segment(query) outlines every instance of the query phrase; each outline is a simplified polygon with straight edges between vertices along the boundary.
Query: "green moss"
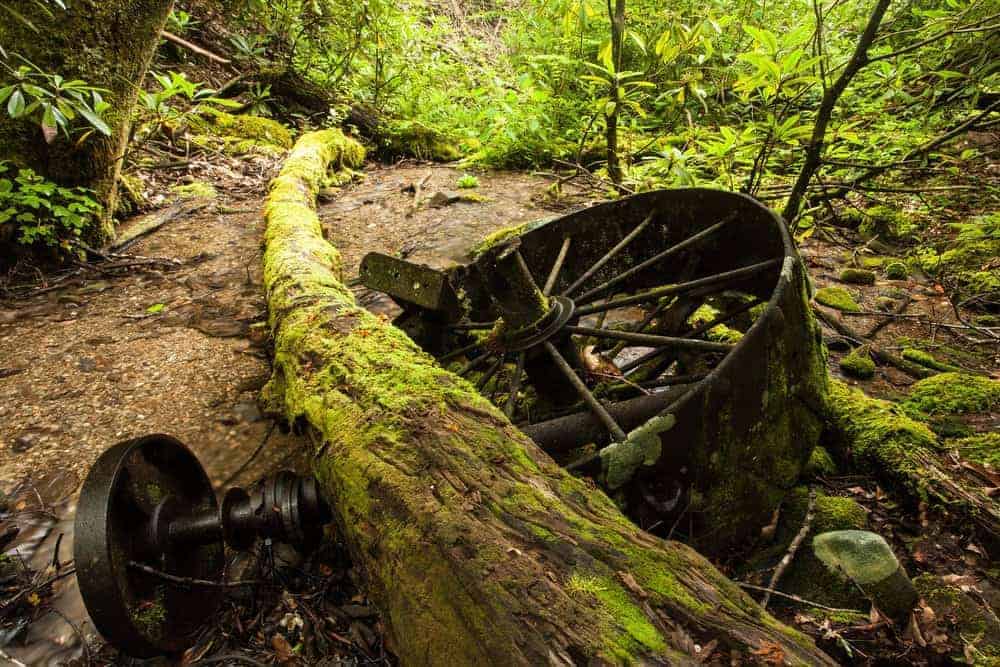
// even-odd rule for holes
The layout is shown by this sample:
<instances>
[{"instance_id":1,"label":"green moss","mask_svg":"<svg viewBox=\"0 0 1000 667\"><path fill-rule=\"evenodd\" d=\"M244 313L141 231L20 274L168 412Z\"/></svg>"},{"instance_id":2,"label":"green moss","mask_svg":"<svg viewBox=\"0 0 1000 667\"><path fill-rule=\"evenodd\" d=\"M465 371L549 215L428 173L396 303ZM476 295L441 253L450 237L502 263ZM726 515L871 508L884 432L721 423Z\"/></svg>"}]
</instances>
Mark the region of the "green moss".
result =
<instances>
[{"instance_id":1,"label":"green moss","mask_svg":"<svg viewBox=\"0 0 1000 667\"><path fill-rule=\"evenodd\" d=\"M199 145L216 146L228 154L261 153L274 156L282 154L292 146L292 136L290 131L280 123L271 119L246 115L235 115L206 107L189 121L192 134L192 142Z\"/></svg>"},{"instance_id":2,"label":"green moss","mask_svg":"<svg viewBox=\"0 0 1000 667\"><path fill-rule=\"evenodd\" d=\"M876 280L876 276L874 272L870 270L851 268L845 268L840 273L838 279L842 282L853 284L857 284L870 285L874 284Z\"/></svg>"},{"instance_id":3,"label":"green moss","mask_svg":"<svg viewBox=\"0 0 1000 667\"><path fill-rule=\"evenodd\" d=\"M520 236L549 222L549 218L530 221L521 224L500 229L486 236L474 246L470 252L471 258L478 258L488 250L516 237Z\"/></svg>"},{"instance_id":4,"label":"green moss","mask_svg":"<svg viewBox=\"0 0 1000 667\"><path fill-rule=\"evenodd\" d=\"M134 214L140 212L146 208L148 203L144 190L144 186L142 180L135 176L122 173L118 182L119 188L118 209L115 213L119 216L125 216Z\"/></svg>"},{"instance_id":5,"label":"green moss","mask_svg":"<svg viewBox=\"0 0 1000 667\"><path fill-rule=\"evenodd\" d=\"M880 240L888 242L901 242L911 240L918 227L917 222L913 220L911 216L896 209L880 205L865 210L863 219L859 227L859 231L862 237L869 240L877 236Z\"/></svg>"},{"instance_id":6,"label":"green moss","mask_svg":"<svg viewBox=\"0 0 1000 667\"><path fill-rule=\"evenodd\" d=\"M984 609L982 605L956 585L946 584L939 576L928 573L913 578L913 584L922 598L933 610L939 624L949 633L960 638L962 646L974 649L974 665L996 665L1000 656L1000 623L995 614ZM956 662L966 663L965 655L958 655Z\"/></svg>"},{"instance_id":7,"label":"green moss","mask_svg":"<svg viewBox=\"0 0 1000 667\"><path fill-rule=\"evenodd\" d=\"M1000 433L993 432L970 436L950 441L949 445L956 448L962 457L993 468L1000 471Z\"/></svg>"},{"instance_id":8,"label":"green moss","mask_svg":"<svg viewBox=\"0 0 1000 667\"><path fill-rule=\"evenodd\" d=\"M382 153L387 157L413 156L418 159L448 162L460 159L462 154L455 139L440 131L417 121L393 121L387 125L382 140Z\"/></svg>"},{"instance_id":9,"label":"green moss","mask_svg":"<svg viewBox=\"0 0 1000 667\"><path fill-rule=\"evenodd\" d=\"M666 651L667 647L659 632L643 611L617 582L593 576L584 575L574 572L567 583L567 591L572 594L592 597L599 601L607 615L604 632L608 634L606 641L614 657L626 663L634 661L638 655L642 655L642 649L661 654Z\"/></svg>"},{"instance_id":10,"label":"green moss","mask_svg":"<svg viewBox=\"0 0 1000 667\"><path fill-rule=\"evenodd\" d=\"M825 287L816 291L813 298L818 303L825 306L846 312L860 312L861 309L855 301L853 296L845 289L836 287Z\"/></svg>"},{"instance_id":11,"label":"green moss","mask_svg":"<svg viewBox=\"0 0 1000 667\"><path fill-rule=\"evenodd\" d=\"M719 324L705 332L705 337L709 340L716 342L736 343L742 339L744 334L740 331L729 327L724 324ZM702 304L687 320L688 325L694 328L697 328L709 323L716 319L721 315L721 311L714 307L708 304Z\"/></svg>"},{"instance_id":12,"label":"green moss","mask_svg":"<svg viewBox=\"0 0 1000 667\"><path fill-rule=\"evenodd\" d=\"M178 201L197 199L215 199L217 196L217 192L213 184L202 181L195 181L188 184L174 186L170 188L171 198Z\"/></svg>"},{"instance_id":13,"label":"green moss","mask_svg":"<svg viewBox=\"0 0 1000 667\"><path fill-rule=\"evenodd\" d=\"M946 372L953 371L958 373L961 369L952 365L941 362L936 359L930 354L922 350L911 348L907 348L902 351L901 355L903 358L930 369Z\"/></svg>"},{"instance_id":14,"label":"green moss","mask_svg":"<svg viewBox=\"0 0 1000 667\"><path fill-rule=\"evenodd\" d=\"M164 601L164 592L162 588L157 588L156 596L151 600L144 601L129 611L132 622L137 629L146 636L155 639L160 638L167 619L167 613Z\"/></svg>"},{"instance_id":15,"label":"green moss","mask_svg":"<svg viewBox=\"0 0 1000 667\"><path fill-rule=\"evenodd\" d=\"M456 180L456 186L461 189L473 189L479 187L479 181L477 177L471 174L464 174Z\"/></svg>"},{"instance_id":16,"label":"green moss","mask_svg":"<svg viewBox=\"0 0 1000 667\"><path fill-rule=\"evenodd\" d=\"M919 454L920 450L935 450L938 446L935 435L926 425L910 418L901 407L885 401L871 398L839 381L830 382L831 423L836 440L830 444L841 450L844 457L851 456L858 464L870 466L890 480L896 482L920 498L926 495L921 476L924 472Z\"/></svg>"},{"instance_id":17,"label":"green moss","mask_svg":"<svg viewBox=\"0 0 1000 667\"><path fill-rule=\"evenodd\" d=\"M961 300L977 297L994 297L1000 294L1000 267L994 261L1000 254L1000 214L991 214L951 225L957 233L955 237L937 247L922 247L915 250L908 260L929 274L947 281L949 289Z\"/></svg>"},{"instance_id":18,"label":"green moss","mask_svg":"<svg viewBox=\"0 0 1000 667\"><path fill-rule=\"evenodd\" d=\"M913 385L909 395L902 405L909 415L919 417L943 414L963 414L988 411L1000 405L1000 383L985 377L963 373L948 372L921 380Z\"/></svg>"},{"instance_id":19,"label":"green moss","mask_svg":"<svg viewBox=\"0 0 1000 667\"><path fill-rule=\"evenodd\" d=\"M839 366L845 375L860 379L869 379L873 378L875 374L876 366L866 346L862 346L855 349L849 354L843 357L839 362Z\"/></svg>"},{"instance_id":20,"label":"green moss","mask_svg":"<svg viewBox=\"0 0 1000 667\"><path fill-rule=\"evenodd\" d=\"M907 278L909 274L909 270L905 262L895 260L885 264L884 269L885 276L889 279L894 280L903 280Z\"/></svg>"},{"instance_id":21,"label":"green moss","mask_svg":"<svg viewBox=\"0 0 1000 667\"><path fill-rule=\"evenodd\" d=\"M837 474L837 467L828 450L821 446L814 447L804 470L808 474L814 476L828 476Z\"/></svg>"}]
</instances>

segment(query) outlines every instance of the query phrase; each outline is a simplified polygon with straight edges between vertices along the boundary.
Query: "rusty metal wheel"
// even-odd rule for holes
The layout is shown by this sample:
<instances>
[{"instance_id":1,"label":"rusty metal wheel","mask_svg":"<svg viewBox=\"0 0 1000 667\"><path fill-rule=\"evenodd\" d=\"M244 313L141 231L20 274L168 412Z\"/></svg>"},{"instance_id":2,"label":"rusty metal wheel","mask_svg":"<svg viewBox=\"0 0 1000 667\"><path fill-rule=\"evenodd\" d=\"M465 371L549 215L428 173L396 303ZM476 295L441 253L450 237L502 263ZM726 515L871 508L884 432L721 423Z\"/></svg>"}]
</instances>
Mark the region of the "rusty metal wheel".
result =
<instances>
[{"instance_id":1,"label":"rusty metal wheel","mask_svg":"<svg viewBox=\"0 0 1000 667\"><path fill-rule=\"evenodd\" d=\"M767 476L777 477L779 486L790 484L811 448L822 398L810 381L822 364L821 347L804 305L805 278L783 221L756 201L735 193L689 189L646 193L586 209L487 243L468 261L438 269L377 254L368 255L362 263L362 282L391 296L405 311L395 322L442 363L472 382L545 450L574 471L596 477L612 491L623 489L653 522L678 511L681 501L709 506L719 503L720 476L740 473L760 479L742 484L726 502L743 500L762 509L772 499ZM794 469L795 475L776 474L776 468Z\"/></svg>"}]
</instances>

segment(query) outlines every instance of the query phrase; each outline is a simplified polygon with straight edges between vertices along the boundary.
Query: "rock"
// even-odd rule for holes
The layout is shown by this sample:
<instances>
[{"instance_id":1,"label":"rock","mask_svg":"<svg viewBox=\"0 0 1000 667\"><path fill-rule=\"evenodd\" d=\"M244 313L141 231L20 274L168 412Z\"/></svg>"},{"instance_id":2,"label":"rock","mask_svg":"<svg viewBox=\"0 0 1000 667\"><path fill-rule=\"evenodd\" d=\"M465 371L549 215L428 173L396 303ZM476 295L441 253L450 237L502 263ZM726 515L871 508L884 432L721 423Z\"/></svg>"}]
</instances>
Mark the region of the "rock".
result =
<instances>
[{"instance_id":1,"label":"rock","mask_svg":"<svg viewBox=\"0 0 1000 667\"><path fill-rule=\"evenodd\" d=\"M837 573L829 570L813 553L811 541L808 536L778 584L779 590L796 594L806 599L839 608L851 608L863 611L867 609L865 599L855 585ZM773 543L751 555L746 566L746 573L769 572L786 553L789 545L802 526L807 509L809 493L807 487L798 487L788 494L782 504L781 514ZM810 536L829 531L851 529L860 530L868 527L868 512L853 499L817 493ZM782 599L773 598L776 605L786 604Z\"/></svg>"},{"instance_id":2,"label":"rock","mask_svg":"<svg viewBox=\"0 0 1000 667\"><path fill-rule=\"evenodd\" d=\"M885 312L892 312L897 307L897 301L891 298L883 296L878 296L875 301L875 308L880 311Z\"/></svg>"},{"instance_id":3,"label":"rock","mask_svg":"<svg viewBox=\"0 0 1000 667\"><path fill-rule=\"evenodd\" d=\"M882 613L895 622L904 624L918 599L916 590L885 539L876 533L860 530L841 530L819 534L812 541L813 553L830 571L841 574L859 586Z\"/></svg>"},{"instance_id":4,"label":"rock","mask_svg":"<svg viewBox=\"0 0 1000 667\"><path fill-rule=\"evenodd\" d=\"M839 280L846 283L857 284L870 285L875 284L876 276L873 271L862 269L844 268L839 275Z\"/></svg>"},{"instance_id":5,"label":"rock","mask_svg":"<svg viewBox=\"0 0 1000 667\"><path fill-rule=\"evenodd\" d=\"M862 346L857 348L840 360L839 366L843 373L848 376L859 379L870 379L874 377L876 366L866 346Z\"/></svg>"},{"instance_id":6,"label":"rock","mask_svg":"<svg viewBox=\"0 0 1000 667\"><path fill-rule=\"evenodd\" d=\"M883 268L886 278L893 280L905 280L909 274L909 269L905 263L897 260L887 263Z\"/></svg>"},{"instance_id":7,"label":"rock","mask_svg":"<svg viewBox=\"0 0 1000 667\"><path fill-rule=\"evenodd\" d=\"M462 196L456 193L441 191L436 191L429 199L428 204L433 207L444 207L455 203L461 201Z\"/></svg>"},{"instance_id":8,"label":"rock","mask_svg":"<svg viewBox=\"0 0 1000 667\"><path fill-rule=\"evenodd\" d=\"M253 423L261 421L263 417L257 403L253 401L249 401L239 403L235 405L233 411L238 420L245 423Z\"/></svg>"},{"instance_id":9,"label":"rock","mask_svg":"<svg viewBox=\"0 0 1000 667\"><path fill-rule=\"evenodd\" d=\"M81 371L86 372L94 372L97 368L97 363L95 359L87 357L82 357L77 361L77 366Z\"/></svg>"},{"instance_id":10,"label":"rock","mask_svg":"<svg viewBox=\"0 0 1000 667\"><path fill-rule=\"evenodd\" d=\"M29 451L38 442L40 435L34 432L30 432L21 435L16 438L12 446L12 451L15 453L23 453Z\"/></svg>"}]
</instances>

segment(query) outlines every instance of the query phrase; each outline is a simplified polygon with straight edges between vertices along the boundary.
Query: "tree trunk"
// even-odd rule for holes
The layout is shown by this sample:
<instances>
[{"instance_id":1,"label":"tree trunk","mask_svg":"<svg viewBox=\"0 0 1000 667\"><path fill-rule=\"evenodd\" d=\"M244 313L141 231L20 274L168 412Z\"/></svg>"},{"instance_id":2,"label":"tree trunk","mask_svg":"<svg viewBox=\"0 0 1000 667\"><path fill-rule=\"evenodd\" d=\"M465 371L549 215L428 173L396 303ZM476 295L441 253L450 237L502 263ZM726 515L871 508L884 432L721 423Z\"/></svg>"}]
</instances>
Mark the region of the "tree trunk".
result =
<instances>
[{"instance_id":1,"label":"tree trunk","mask_svg":"<svg viewBox=\"0 0 1000 667\"><path fill-rule=\"evenodd\" d=\"M611 113L606 115L606 135L608 176L614 184L620 185L623 177L618 150L618 122L621 104L620 85L618 78L621 69L623 44L625 28L625 12L626 4L625 0L616 0L613 8L610 0L608 0L608 9L611 27L612 60L614 72L610 93L610 98L613 104Z\"/></svg>"},{"instance_id":2,"label":"tree trunk","mask_svg":"<svg viewBox=\"0 0 1000 667\"><path fill-rule=\"evenodd\" d=\"M302 137L275 183L267 207L265 278L275 350L274 375L264 394L272 407L315 437L314 468L334 509L337 524L384 615L390 646L404 664L578 664L594 662L677 663L705 658L697 647L719 639L719 650L797 664L834 664L807 637L778 623L702 557L682 544L664 541L639 530L591 482L571 476L555 464L466 381L440 367L399 330L357 305L345 284L339 252L323 240L313 201L329 162L357 164L364 152L338 131L327 130Z\"/></svg>"},{"instance_id":3,"label":"tree trunk","mask_svg":"<svg viewBox=\"0 0 1000 667\"><path fill-rule=\"evenodd\" d=\"M173 0L74 0L65 11L53 8L54 18L49 18L34 0L7 0L39 29L37 33L4 14L0 27L0 44L17 64L16 54L25 58L44 71L59 74L65 79L81 79L94 86L106 89L105 100L111 105L105 119L112 131L108 138L96 132L80 144L60 136L51 144L46 143L39 127L27 120L12 120L4 113L0 114L0 160L9 160L20 167L28 167L63 185L93 188L105 211L99 228L87 232L88 240L97 243L114 237L112 218L117 202L117 182L127 141L133 106Z\"/></svg>"}]
</instances>

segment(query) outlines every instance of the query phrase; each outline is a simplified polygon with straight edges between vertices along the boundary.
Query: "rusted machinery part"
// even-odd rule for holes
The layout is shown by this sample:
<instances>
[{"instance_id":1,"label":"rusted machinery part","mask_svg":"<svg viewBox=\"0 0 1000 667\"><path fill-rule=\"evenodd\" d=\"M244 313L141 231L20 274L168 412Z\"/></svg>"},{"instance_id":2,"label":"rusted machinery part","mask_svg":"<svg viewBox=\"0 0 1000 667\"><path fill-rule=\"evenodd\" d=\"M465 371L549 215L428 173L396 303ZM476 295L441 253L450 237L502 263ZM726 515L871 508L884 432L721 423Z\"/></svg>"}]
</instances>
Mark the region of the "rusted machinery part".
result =
<instances>
[{"instance_id":1,"label":"rusted machinery part","mask_svg":"<svg viewBox=\"0 0 1000 667\"><path fill-rule=\"evenodd\" d=\"M75 521L74 559L80 592L92 622L105 639L129 656L144 657L176 653L188 647L204 621L213 614L220 600L220 588L204 582L221 582L224 566L224 544L237 549L248 549L258 538L267 537L307 550L316 546L331 515L315 481L284 470L264 480L248 492L238 488L228 490L220 506L207 476L194 455L178 439L165 435L152 435L120 443L105 451L91 469L81 489Z\"/></svg>"},{"instance_id":2,"label":"rusted machinery part","mask_svg":"<svg viewBox=\"0 0 1000 667\"><path fill-rule=\"evenodd\" d=\"M761 517L770 516L769 467L789 472L778 483L789 484L811 448L822 407L821 389L807 386L822 368L822 350L804 306L805 274L783 220L755 200L739 194L697 188L646 193L581 210L524 231L489 248L467 263L442 271L375 253L362 260L362 282L389 295L405 310L396 323L443 364L460 363L455 372L468 377L544 449L574 470L595 475L614 490L636 474L650 486L696 488L708 506L718 503L734 472L746 472L746 498L733 498ZM612 450L621 455L621 443L633 444L632 432L665 414L655 430L662 445L628 458L644 460L626 475L607 473ZM585 363L583 347L590 345L614 365L604 374ZM740 332L735 342L705 339L721 323ZM690 316L702 305L713 305L715 317L691 325ZM544 409L525 412L521 393L541 400ZM750 528L733 526L729 539ZM618 355L626 348L637 348L629 358Z\"/></svg>"}]
</instances>

